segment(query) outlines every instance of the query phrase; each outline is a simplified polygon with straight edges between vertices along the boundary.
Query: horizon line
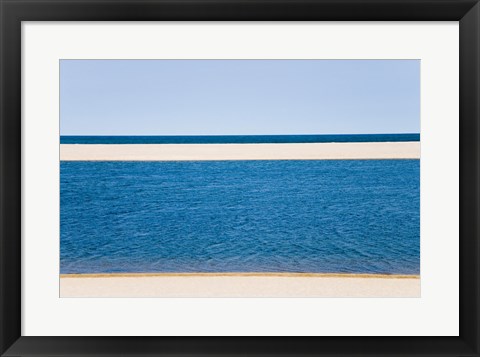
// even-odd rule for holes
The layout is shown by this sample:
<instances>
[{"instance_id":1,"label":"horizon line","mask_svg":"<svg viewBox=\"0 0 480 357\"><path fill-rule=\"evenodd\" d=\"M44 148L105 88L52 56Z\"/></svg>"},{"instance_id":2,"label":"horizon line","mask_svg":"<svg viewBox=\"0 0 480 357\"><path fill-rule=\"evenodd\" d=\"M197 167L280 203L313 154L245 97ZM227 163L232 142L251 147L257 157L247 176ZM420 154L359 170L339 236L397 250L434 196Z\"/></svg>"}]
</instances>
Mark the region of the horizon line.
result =
<instances>
[{"instance_id":1,"label":"horizon line","mask_svg":"<svg viewBox=\"0 0 480 357\"><path fill-rule=\"evenodd\" d=\"M324 136L335 135L339 136L343 135L347 136L348 135L419 135L422 133L411 132L406 133L354 133L348 134L344 133L338 134L334 133L328 134L92 134L60 134L60 136L72 136L105 137L113 136L118 137L124 136L125 137L139 136L150 137L156 137L160 136L167 137L190 137L207 136L211 137L232 136Z\"/></svg>"}]
</instances>

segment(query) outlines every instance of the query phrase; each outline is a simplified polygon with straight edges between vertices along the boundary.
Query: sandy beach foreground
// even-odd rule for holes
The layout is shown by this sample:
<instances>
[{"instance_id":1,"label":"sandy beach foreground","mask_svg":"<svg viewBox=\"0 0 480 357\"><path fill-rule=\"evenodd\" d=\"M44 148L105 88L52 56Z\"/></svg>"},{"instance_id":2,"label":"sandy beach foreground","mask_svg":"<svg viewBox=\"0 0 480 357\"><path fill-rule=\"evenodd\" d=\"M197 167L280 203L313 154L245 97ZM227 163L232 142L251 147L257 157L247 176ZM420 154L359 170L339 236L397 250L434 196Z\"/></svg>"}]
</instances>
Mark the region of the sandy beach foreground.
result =
<instances>
[{"instance_id":1,"label":"sandy beach foreground","mask_svg":"<svg viewBox=\"0 0 480 357\"><path fill-rule=\"evenodd\" d=\"M403 275L335 274L283 273L195 273L173 274L81 274L61 275L60 282L60 297L420 297L420 280L419 276Z\"/></svg>"},{"instance_id":2,"label":"sandy beach foreground","mask_svg":"<svg viewBox=\"0 0 480 357\"><path fill-rule=\"evenodd\" d=\"M420 159L420 142L374 142L368 143L361 142L357 143L309 143L287 144L60 144L60 160L65 161L193 161L234 160L323 160L346 159Z\"/></svg>"}]
</instances>

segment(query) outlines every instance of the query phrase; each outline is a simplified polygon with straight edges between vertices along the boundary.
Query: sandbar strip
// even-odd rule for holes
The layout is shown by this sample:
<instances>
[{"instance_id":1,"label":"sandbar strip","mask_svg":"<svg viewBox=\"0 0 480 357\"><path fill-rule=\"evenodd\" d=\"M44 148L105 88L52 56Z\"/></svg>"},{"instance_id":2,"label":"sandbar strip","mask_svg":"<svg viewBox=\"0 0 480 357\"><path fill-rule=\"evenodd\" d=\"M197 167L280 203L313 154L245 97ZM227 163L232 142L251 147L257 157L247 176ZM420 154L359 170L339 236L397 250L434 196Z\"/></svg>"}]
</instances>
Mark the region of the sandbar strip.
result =
<instances>
[{"instance_id":1,"label":"sandbar strip","mask_svg":"<svg viewBox=\"0 0 480 357\"><path fill-rule=\"evenodd\" d=\"M60 282L60 297L420 297L420 277L412 275L339 274L267 273L190 273L176 274L167 273L163 274L73 274L61 275Z\"/></svg>"},{"instance_id":2,"label":"sandbar strip","mask_svg":"<svg viewBox=\"0 0 480 357\"><path fill-rule=\"evenodd\" d=\"M419 275L384 274L370 274L348 273L313 273L291 272L181 272L177 273L169 272L161 273L155 272L157 273L92 273L70 274L61 274L60 278L99 278L132 277L168 277L203 276L207 277L220 276L244 276L249 277L253 276L286 277L323 277L364 278L402 279L420 279Z\"/></svg>"},{"instance_id":3,"label":"sandbar strip","mask_svg":"<svg viewBox=\"0 0 480 357\"><path fill-rule=\"evenodd\" d=\"M370 143L310 143L288 144L60 144L60 161L206 161L229 160L340 160L369 159L420 159L420 142L374 142Z\"/></svg>"}]
</instances>

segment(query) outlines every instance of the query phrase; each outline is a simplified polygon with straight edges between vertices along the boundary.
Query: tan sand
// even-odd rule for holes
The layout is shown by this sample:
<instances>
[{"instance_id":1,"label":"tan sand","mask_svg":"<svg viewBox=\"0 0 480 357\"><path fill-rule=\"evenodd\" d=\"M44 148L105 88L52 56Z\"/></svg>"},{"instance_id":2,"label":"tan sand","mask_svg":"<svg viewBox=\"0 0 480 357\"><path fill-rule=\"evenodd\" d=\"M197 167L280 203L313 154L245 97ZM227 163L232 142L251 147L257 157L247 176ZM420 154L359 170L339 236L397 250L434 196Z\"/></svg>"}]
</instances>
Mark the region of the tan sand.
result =
<instances>
[{"instance_id":1,"label":"tan sand","mask_svg":"<svg viewBox=\"0 0 480 357\"><path fill-rule=\"evenodd\" d=\"M377 143L311 143L289 144L105 144L60 144L60 160L65 161L194 161L223 160L318 160L341 159L420 159L420 142L379 142Z\"/></svg>"},{"instance_id":2,"label":"tan sand","mask_svg":"<svg viewBox=\"0 0 480 357\"><path fill-rule=\"evenodd\" d=\"M324 274L228 273L211 273L201 274L194 273L190 274L110 274L88 275L62 275L60 279L60 297L420 297L420 280L418 276L387 275Z\"/></svg>"}]
</instances>

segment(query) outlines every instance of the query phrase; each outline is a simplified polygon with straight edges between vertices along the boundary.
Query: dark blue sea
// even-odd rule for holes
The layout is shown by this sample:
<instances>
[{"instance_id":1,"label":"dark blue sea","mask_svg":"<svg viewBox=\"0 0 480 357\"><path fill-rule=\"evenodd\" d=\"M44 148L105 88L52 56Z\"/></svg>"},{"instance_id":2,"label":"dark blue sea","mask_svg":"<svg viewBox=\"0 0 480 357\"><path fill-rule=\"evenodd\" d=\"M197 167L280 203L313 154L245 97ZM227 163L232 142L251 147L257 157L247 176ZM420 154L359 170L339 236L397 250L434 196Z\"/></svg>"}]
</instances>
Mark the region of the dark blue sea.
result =
<instances>
[{"instance_id":1,"label":"dark blue sea","mask_svg":"<svg viewBox=\"0 0 480 357\"><path fill-rule=\"evenodd\" d=\"M332 160L328 161L221 161L199 162L61 162L61 273L162 272L314 272L420 274L419 233L419 160Z\"/></svg>"},{"instance_id":2,"label":"dark blue sea","mask_svg":"<svg viewBox=\"0 0 480 357\"><path fill-rule=\"evenodd\" d=\"M355 135L257 135L235 136L61 136L60 141L61 144L199 144L244 143L317 143L340 142L389 142L420 141L420 134L357 134Z\"/></svg>"}]
</instances>

